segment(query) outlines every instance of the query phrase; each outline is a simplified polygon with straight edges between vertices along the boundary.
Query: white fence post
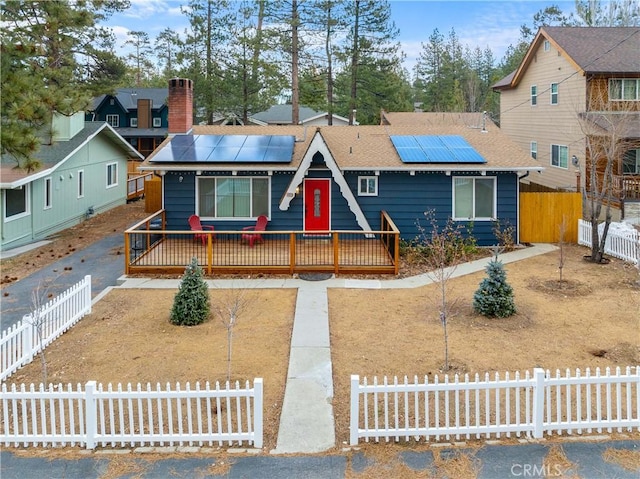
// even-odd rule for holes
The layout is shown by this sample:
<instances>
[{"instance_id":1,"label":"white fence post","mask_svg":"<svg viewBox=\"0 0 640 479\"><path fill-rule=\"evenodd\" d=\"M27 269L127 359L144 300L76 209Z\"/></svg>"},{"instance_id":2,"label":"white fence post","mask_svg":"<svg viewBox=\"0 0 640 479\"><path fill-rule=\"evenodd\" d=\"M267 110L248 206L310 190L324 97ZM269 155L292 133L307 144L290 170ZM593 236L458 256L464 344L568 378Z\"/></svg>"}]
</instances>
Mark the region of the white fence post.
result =
<instances>
[{"instance_id":1,"label":"white fence post","mask_svg":"<svg viewBox=\"0 0 640 479\"><path fill-rule=\"evenodd\" d=\"M95 392L96 388L96 381L88 381L85 386L85 422L86 444L86 449L94 449L96 445L95 441L97 432L97 420Z\"/></svg>"},{"instance_id":2,"label":"white fence post","mask_svg":"<svg viewBox=\"0 0 640 479\"><path fill-rule=\"evenodd\" d=\"M86 314L92 313L92 294L91 275L85 275L84 280L85 301L86 309Z\"/></svg>"},{"instance_id":3,"label":"white fence post","mask_svg":"<svg viewBox=\"0 0 640 479\"><path fill-rule=\"evenodd\" d=\"M359 375L351 375L351 380L350 421L350 445L354 446L358 444L358 436L359 414Z\"/></svg>"},{"instance_id":4,"label":"white fence post","mask_svg":"<svg viewBox=\"0 0 640 479\"><path fill-rule=\"evenodd\" d=\"M545 378L545 371L541 368L534 368L534 393L532 409L533 435L534 438L539 439L543 437L544 406Z\"/></svg>"},{"instance_id":5,"label":"white fence post","mask_svg":"<svg viewBox=\"0 0 640 479\"><path fill-rule=\"evenodd\" d=\"M253 427L254 435L254 448L263 448L263 378L256 378L254 381L254 423Z\"/></svg>"},{"instance_id":6,"label":"white fence post","mask_svg":"<svg viewBox=\"0 0 640 479\"><path fill-rule=\"evenodd\" d=\"M27 315L24 315L22 320L20 324L27 324L28 326L27 330L23 331L22 338L22 348L21 355L23 359L18 367L22 367L29 363L33 360L33 346L32 342L33 334L33 328L32 319L30 314Z\"/></svg>"}]
</instances>

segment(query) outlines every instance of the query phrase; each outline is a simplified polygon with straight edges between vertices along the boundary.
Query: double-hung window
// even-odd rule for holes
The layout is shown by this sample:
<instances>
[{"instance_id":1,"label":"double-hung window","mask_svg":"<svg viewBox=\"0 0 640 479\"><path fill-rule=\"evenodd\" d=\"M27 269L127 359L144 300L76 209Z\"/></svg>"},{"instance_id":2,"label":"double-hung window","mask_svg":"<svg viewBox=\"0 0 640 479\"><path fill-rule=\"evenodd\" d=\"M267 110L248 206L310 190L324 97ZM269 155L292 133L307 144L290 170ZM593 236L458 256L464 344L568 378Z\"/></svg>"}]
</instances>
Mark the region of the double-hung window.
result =
<instances>
[{"instance_id":1,"label":"double-hung window","mask_svg":"<svg viewBox=\"0 0 640 479\"><path fill-rule=\"evenodd\" d=\"M533 106L537 105L537 87L536 85L532 85L530 91L530 102L531 106Z\"/></svg>"},{"instance_id":2,"label":"double-hung window","mask_svg":"<svg viewBox=\"0 0 640 479\"><path fill-rule=\"evenodd\" d=\"M531 141L530 144L530 154L533 159L537 159L537 142L535 141Z\"/></svg>"},{"instance_id":3,"label":"double-hung window","mask_svg":"<svg viewBox=\"0 0 640 479\"><path fill-rule=\"evenodd\" d=\"M107 188L117 186L118 182L118 172L117 163L111 163L106 165L106 184Z\"/></svg>"},{"instance_id":4,"label":"double-hung window","mask_svg":"<svg viewBox=\"0 0 640 479\"><path fill-rule=\"evenodd\" d=\"M138 125L138 121L137 117L135 118L131 118L130 121L130 125L132 128L136 128Z\"/></svg>"},{"instance_id":5,"label":"double-hung window","mask_svg":"<svg viewBox=\"0 0 640 479\"><path fill-rule=\"evenodd\" d=\"M609 100L626 101L636 101L640 100L640 79L609 79Z\"/></svg>"},{"instance_id":6,"label":"double-hung window","mask_svg":"<svg viewBox=\"0 0 640 479\"><path fill-rule=\"evenodd\" d=\"M44 209L50 209L52 206L52 177L48 177L44 179Z\"/></svg>"},{"instance_id":7,"label":"double-hung window","mask_svg":"<svg viewBox=\"0 0 640 479\"><path fill-rule=\"evenodd\" d=\"M197 209L196 213L202 218L217 219L256 218L261 215L269 216L270 210L270 186L268 178L260 177L243 178L235 177L208 177L198 179L196 195Z\"/></svg>"},{"instance_id":8,"label":"double-hung window","mask_svg":"<svg viewBox=\"0 0 640 479\"><path fill-rule=\"evenodd\" d=\"M624 155L623 160L623 174L632 175L640 175L640 149L632 149L627 151Z\"/></svg>"},{"instance_id":9,"label":"double-hung window","mask_svg":"<svg viewBox=\"0 0 640 479\"><path fill-rule=\"evenodd\" d=\"M119 115L115 114L107 114L106 117L106 122L111 126L116 128L119 127Z\"/></svg>"},{"instance_id":10,"label":"double-hung window","mask_svg":"<svg viewBox=\"0 0 640 479\"><path fill-rule=\"evenodd\" d=\"M453 211L455 220L491 220L496 218L496 177L453 177Z\"/></svg>"},{"instance_id":11,"label":"double-hung window","mask_svg":"<svg viewBox=\"0 0 640 479\"><path fill-rule=\"evenodd\" d=\"M560 145L551 145L551 166L567 169L568 167L568 147Z\"/></svg>"},{"instance_id":12,"label":"double-hung window","mask_svg":"<svg viewBox=\"0 0 640 479\"><path fill-rule=\"evenodd\" d=\"M558 103L558 83L552 83L550 86L550 101L551 105L557 105Z\"/></svg>"},{"instance_id":13,"label":"double-hung window","mask_svg":"<svg viewBox=\"0 0 640 479\"><path fill-rule=\"evenodd\" d=\"M4 197L4 220L14 220L28 215L30 211L29 198L29 184L11 189L3 189Z\"/></svg>"},{"instance_id":14,"label":"double-hung window","mask_svg":"<svg viewBox=\"0 0 640 479\"><path fill-rule=\"evenodd\" d=\"M358 176L358 196L377 196L378 192L378 176Z\"/></svg>"},{"instance_id":15,"label":"double-hung window","mask_svg":"<svg viewBox=\"0 0 640 479\"><path fill-rule=\"evenodd\" d=\"M153 126L154 128L158 128L162 126L161 125L162 119L159 117L154 117L152 121L153 121Z\"/></svg>"}]
</instances>

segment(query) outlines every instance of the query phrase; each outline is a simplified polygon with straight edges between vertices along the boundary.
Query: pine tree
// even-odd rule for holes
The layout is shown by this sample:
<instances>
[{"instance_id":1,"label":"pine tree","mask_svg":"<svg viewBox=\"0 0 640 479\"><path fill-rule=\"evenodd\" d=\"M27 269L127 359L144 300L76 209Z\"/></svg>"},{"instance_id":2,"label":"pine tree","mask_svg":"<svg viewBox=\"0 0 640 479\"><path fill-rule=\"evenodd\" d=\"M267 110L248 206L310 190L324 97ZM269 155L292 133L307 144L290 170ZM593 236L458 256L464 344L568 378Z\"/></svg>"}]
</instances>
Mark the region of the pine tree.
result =
<instances>
[{"instance_id":1,"label":"pine tree","mask_svg":"<svg viewBox=\"0 0 640 479\"><path fill-rule=\"evenodd\" d=\"M210 301L208 291L208 286L203 278L203 272L201 268L198 264L196 258L192 258L191 264L186 267L185 273L180 283L178 292L176 294L170 316L170 320L172 324L191 326L203 323L210 314Z\"/></svg>"},{"instance_id":2,"label":"pine tree","mask_svg":"<svg viewBox=\"0 0 640 479\"><path fill-rule=\"evenodd\" d=\"M498 317L503 318L508 317L516 313L512 287L508 284L503 264L495 258L486 267L487 277L482 280L476 293L474 294L473 305L475 311L487 317Z\"/></svg>"}]
</instances>

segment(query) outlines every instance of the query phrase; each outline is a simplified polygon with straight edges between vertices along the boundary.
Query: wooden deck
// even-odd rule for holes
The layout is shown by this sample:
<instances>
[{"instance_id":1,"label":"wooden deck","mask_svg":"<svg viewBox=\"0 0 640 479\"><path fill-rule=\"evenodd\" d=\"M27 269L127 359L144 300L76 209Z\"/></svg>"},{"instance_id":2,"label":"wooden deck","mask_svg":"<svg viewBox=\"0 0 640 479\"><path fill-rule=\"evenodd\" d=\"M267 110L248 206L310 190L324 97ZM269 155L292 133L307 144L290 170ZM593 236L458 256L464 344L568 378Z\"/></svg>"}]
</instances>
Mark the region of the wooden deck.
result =
<instances>
[{"instance_id":1,"label":"wooden deck","mask_svg":"<svg viewBox=\"0 0 640 479\"><path fill-rule=\"evenodd\" d=\"M336 256L336 250L333 239L329 238L308 238L296 239L292 259L290 241L283 239L268 239L251 247L237 238L231 238L224 240L217 239L211 243L211 252L208 244L203 244L190 238L168 238L157 242L147 251L131 259L129 267L130 273L157 273L161 270L182 273L194 256L208 275L233 272L297 273L314 271L347 272L369 272L394 273L394 263L383 243L376 239L357 239L340 241Z\"/></svg>"},{"instance_id":2,"label":"wooden deck","mask_svg":"<svg viewBox=\"0 0 640 479\"><path fill-rule=\"evenodd\" d=\"M385 212L381 212L381 231L332 231L320 232L298 231L267 231L259 233L262 240L252 247L242 238L250 232L228 231L206 231L202 232L165 230L164 210L161 210L129 229L125 233L125 248L127 252L125 264L125 274L182 274L194 256L207 275L238 273L275 273L326 272L354 274L398 274L399 260L399 232Z\"/></svg>"}]
</instances>

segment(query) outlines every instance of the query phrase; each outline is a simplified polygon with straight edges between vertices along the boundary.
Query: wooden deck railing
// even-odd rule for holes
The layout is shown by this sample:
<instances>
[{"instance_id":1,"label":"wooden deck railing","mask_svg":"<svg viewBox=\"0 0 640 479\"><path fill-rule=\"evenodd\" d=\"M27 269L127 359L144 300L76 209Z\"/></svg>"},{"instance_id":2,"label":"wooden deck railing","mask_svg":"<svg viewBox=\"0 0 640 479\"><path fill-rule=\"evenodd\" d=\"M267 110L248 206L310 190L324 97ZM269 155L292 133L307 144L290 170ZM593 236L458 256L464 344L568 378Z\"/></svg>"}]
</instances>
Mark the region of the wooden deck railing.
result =
<instances>
[{"instance_id":1,"label":"wooden deck railing","mask_svg":"<svg viewBox=\"0 0 640 479\"><path fill-rule=\"evenodd\" d=\"M142 273L147 274L182 273L194 256L207 275L239 273L278 273L291 274L303 272L328 272L347 274L397 274L399 266L399 231L385 212L381 212L381 231L266 231L258 233L220 230L199 232L180 230L165 230L165 211L161 210L125 231L126 274ZM263 240L251 247L246 239L246 234L260 234ZM205 240L194 238L196 234L205 234Z\"/></svg>"},{"instance_id":2,"label":"wooden deck railing","mask_svg":"<svg viewBox=\"0 0 640 479\"><path fill-rule=\"evenodd\" d=\"M145 192L145 181L154 177L153 173L149 173L141 175L130 175L127 181L127 200L129 200L142 197Z\"/></svg>"},{"instance_id":3,"label":"wooden deck railing","mask_svg":"<svg viewBox=\"0 0 640 479\"><path fill-rule=\"evenodd\" d=\"M619 192L621 199L632 200L640 200L640 175L615 175L613 178L614 191Z\"/></svg>"}]
</instances>

